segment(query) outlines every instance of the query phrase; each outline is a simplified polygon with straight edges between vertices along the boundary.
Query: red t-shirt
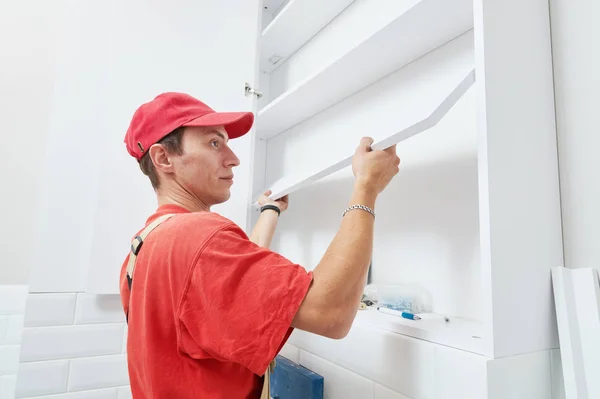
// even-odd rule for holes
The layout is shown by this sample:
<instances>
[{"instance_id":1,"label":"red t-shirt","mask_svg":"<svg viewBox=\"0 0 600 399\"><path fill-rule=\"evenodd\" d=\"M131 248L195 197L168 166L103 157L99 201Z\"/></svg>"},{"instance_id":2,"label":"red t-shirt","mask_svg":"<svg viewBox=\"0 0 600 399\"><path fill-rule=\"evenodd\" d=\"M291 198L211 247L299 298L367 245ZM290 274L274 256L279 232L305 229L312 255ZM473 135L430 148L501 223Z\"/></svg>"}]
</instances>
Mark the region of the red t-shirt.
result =
<instances>
[{"instance_id":1,"label":"red t-shirt","mask_svg":"<svg viewBox=\"0 0 600 399\"><path fill-rule=\"evenodd\" d=\"M133 279L131 299L126 278L126 258L121 271L121 299L128 318L127 357L133 399L179 399L188 398L217 399L259 398L265 371L292 332L291 323L310 286L312 273L269 250L255 245L240 228L228 219L211 212L191 212L174 205L161 206L148 220L148 224L163 214L178 214L165 221L146 238L138 255Z\"/></svg>"}]
</instances>

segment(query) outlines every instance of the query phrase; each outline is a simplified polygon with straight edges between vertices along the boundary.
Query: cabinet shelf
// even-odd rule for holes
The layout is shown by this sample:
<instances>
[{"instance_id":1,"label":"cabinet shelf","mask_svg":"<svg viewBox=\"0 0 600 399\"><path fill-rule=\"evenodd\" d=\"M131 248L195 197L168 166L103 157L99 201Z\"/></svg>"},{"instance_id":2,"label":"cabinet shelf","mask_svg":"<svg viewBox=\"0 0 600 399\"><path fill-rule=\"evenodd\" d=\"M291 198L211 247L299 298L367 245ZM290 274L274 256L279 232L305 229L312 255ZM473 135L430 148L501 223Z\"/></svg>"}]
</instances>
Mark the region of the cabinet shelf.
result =
<instances>
[{"instance_id":1,"label":"cabinet shelf","mask_svg":"<svg viewBox=\"0 0 600 399\"><path fill-rule=\"evenodd\" d=\"M408 336L470 352L480 354L484 354L484 341L482 335L482 324L475 321L451 317L449 322L444 321L444 316L430 313L419 314L422 319L417 321L404 319L400 317L383 313L373 308L359 311L355 319L356 324L366 327L379 329Z\"/></svg>"},{"instance_id":2,"label":"cabinet shelf","mask_svg":"<svg viewBox=\"0 0 600 399\"><path fill-rule=\"evenodd\" d=\"M451 2L443 0L421 0L390 23L335 61L327 65L318 72L299 82L259 111L256 123L257 134L260 138L269 139L349 96L467 31L473 28L472 7L472 0L459 0Z\"/></svg>"},{"instance_id":3,"label":"cabinet shelf","mask_svg":"<svg viewBox=\"0 0 600 399\"><path fill-rule=\"evenodd\" d=\"M355 0L330 0L326 1L316 0L291 0L275 17L262 33L260 57L260 68L262 72L270 72L277 68L287 58L293 54L349 5Z\"/></svg>"},{"instance_id":4,"label":"cabinet shelf","mask_svg":"<svg viewBox=\"0 0 600 399\"><path fill-rule=\"evenodd\" d=\"M468 32L374 84L302 123L270 141L267 159L271 171L267 178L267 188L272 191L272 198L279 198L305 187L350 165L355 147L366 131L374 140L373 149L384 149L428 129L438 123L475 81L472 34ZM328 157L315 159L303 168L295 168L291 165L282 166L277 163L299 162L315 142L324 135L337 144L329 150ZM278 160L284 153L285 159Z\"/></svg>"}]
</instances>

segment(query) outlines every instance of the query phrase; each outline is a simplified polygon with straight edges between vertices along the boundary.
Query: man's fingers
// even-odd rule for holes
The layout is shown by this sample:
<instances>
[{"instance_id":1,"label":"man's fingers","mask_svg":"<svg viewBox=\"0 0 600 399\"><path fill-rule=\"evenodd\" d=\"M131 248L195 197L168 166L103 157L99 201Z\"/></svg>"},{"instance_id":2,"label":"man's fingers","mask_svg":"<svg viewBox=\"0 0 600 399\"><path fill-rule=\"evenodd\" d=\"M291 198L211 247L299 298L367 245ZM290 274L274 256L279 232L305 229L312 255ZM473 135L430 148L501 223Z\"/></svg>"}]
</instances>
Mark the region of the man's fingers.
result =
<instances>
[{"instance_id":1,"label":"man's fingers","mask_svg":"<svg viewBox=\"0 0 600 399\"><path fill-rule=\"evenodd\" d=\"M272 190L267 190L264 194L264 196L268 197L268 196L272 194Z\"/></svg>"},{"instance_id":2,"label":"man's fingers","mask_svg":"<svg viewBox=\"0 0 600 399\"><path fill-rule=\"evenodd\" d=\"M373 138L369 137L363 137L361 140L359 145L357 149L357 152L367 152L371 151L371 146L374 142Z\"/></svg>"},{"instance_id":3,"label":"man's fingers","mask_svg":"<svg viewBox=\"0 0 600 399\"><path fill-rule=\"evenodd\" d=\"M396 155L396 144L393 145L385 149L384 151L387 152L392 155Z\"/></svg>"}]
</instances>

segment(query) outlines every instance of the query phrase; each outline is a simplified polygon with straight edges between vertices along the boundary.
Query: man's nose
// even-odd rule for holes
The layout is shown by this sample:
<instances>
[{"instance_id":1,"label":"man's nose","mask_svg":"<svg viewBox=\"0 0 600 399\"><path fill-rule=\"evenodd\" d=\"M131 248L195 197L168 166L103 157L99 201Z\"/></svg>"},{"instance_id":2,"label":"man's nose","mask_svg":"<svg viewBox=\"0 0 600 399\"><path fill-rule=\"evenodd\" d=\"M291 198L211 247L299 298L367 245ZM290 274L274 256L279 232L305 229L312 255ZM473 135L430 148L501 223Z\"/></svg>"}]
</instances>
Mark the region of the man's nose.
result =
<instances>
[{"instance_id":1,"label":"man's nose","mask_svg":"<svg viewBox=\"0 0 600 399\"><path fill-rule=\"evenodd\" d=\"M238 166L240 165L240 161L239 159L233 151L228 146L229 152L228 156L226 159L226 166L229 167L233 167Z\"/></svg>"}]
</instances>

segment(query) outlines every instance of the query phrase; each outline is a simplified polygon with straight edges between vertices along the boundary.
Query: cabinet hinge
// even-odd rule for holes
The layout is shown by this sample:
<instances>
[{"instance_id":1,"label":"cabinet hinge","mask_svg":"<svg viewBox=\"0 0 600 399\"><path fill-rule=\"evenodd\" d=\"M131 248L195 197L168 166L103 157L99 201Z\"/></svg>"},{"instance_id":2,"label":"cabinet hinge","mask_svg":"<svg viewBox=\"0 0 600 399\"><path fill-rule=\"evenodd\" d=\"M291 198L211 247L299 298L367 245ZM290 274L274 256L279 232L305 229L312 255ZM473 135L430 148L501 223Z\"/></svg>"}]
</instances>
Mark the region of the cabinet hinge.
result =
<instances>
[{"instance_id":1,"label":"cabinet hinge","mask_svg":"<svg viewBox=\"0 0 600 399\"><path fill-rule=\"evenodd\" d=\"M245 85L245 96L248 96L253 94L256 95L257 98L261 98L263 94L259 91L256 90L252 88L248 82L246 82Z\"/></svg>"}]
</instances>

